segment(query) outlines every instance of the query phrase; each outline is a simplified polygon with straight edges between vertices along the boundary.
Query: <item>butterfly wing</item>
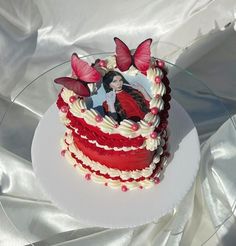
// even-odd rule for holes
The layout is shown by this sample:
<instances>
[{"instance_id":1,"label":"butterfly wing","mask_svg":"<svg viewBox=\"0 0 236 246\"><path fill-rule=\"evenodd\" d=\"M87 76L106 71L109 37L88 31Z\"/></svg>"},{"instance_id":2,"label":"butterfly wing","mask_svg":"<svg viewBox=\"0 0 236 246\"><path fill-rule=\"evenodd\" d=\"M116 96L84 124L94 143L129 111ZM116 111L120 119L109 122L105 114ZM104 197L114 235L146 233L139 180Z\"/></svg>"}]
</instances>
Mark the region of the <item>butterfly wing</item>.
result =
<instances>
[{"instance_id":1,"label":"butterfly wing","mask_svg":"<svg viewBox=\"0 0 236 246\"><path fill-rule=\"evenodd\" d=\"M95 68L90 66L87 62L80 59L76 53L73 53L71 59L71 63L72 69L74 73L80 81L81 80L87 82L97 82L101 79L101 75Z\"/></svg>"},{"instance_id":2,"label":"butterfly wing","mask_svg":"<svg viewBox=\"0 0 236 246\"><path fill-rule=\"evenodd\" d=\"M129 69L129 68L132 64L132 57L129 49L125 43L118 38L116 36L114 39L116 46L116 59L117 67L118 67L120 71L125 71Z\"/></svg>"},{"instance_id":3,"label":"butterfly wing","mask_svg":"<svg viewBox=\"0 0 236 246\"><path fill-rule=\"evenodd\" d=\"M65 77L61 77L54 80L55 83L63 85L66 88L73 91L73 92L82 97L88 97L90 96L90 92L89 89L86 84L81 81L73 79L74 78Z\"/></svg>"},{"instance_id":4,"label":"butterfly wing","mask_svg":"<svg viewBox=\"0 0 236 246\"><path fill-rule=\"evenodd\" d=\"M148 39L139 44L139 45L136 50L133 57L134 59L134 64L137 69L142 72L146 72L148 69L150 64L151 54L150 48L152 41L152 39Z\"/></svg>"}]
</instances>

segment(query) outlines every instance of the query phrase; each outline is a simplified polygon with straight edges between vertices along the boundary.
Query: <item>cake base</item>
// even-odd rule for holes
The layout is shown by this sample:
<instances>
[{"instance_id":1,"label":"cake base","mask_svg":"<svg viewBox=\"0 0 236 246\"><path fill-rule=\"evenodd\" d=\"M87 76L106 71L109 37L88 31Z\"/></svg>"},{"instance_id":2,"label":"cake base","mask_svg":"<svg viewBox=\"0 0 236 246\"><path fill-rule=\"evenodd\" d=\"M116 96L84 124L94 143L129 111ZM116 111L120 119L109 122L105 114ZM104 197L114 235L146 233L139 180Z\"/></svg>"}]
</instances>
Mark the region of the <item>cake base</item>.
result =
<instances>
[{"instance_id":1,"label":"cake base","mask_svg":"<svg viewBox=\"0 0 236 246\"><path fill-rule=\"evenodd\" d=\"M35 173L45 191L48 195L50 199L66 212L76 218L82 223L100 227L119 228L133 227L148 223L156 220L170 211L178 204L191 187L194 181L198 169L200 157L200 147L197 132L191 120L188 115L180 105L174 100L172 100L169 121L170 125L170 137L169 141L171 158L165 171L163 180L158 184L149 189L135 190L131 192L124 192L117 190L86 180L83 176L78 174L72 166L68 164L64 158L60 156L60 147L59 142L65 131L65 127L59 122L58 110L55 104L51 106L42 119L36 129L32 145L32 162Z\"/></svg>"}]
</instances>

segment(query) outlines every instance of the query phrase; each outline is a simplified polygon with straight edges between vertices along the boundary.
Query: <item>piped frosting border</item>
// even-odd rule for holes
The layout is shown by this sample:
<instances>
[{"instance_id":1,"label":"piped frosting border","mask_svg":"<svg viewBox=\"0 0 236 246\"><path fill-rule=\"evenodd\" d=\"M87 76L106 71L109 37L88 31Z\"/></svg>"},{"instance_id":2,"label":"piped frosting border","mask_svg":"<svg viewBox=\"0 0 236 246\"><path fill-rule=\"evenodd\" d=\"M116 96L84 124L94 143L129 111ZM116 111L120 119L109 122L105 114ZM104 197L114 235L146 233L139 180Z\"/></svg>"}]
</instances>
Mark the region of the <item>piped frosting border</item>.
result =
<instances>
[{"instance_id":1,"label":"piped frosting border","mask_svg":"<svg viewBox=\"0 0 236 246\"><path fill-rule=\"evenodd\" d=\"M126 172L108 168L105 170L104 168L104 173L109 174L111 178L106 178L102 175L98 175L94 172L91 172L89 169L84 167L78 162L74 156L80 157L80 161L88 163L90 161L89 158L84 156L82 152L82 156L73 144L73 138L68 134L61 140L61 145L63 153L68 163L72 165L79 173L85 177L85 179L94 181L96 183L102 184L110 187L114 189L131 190L138 189L136 188L143 189L143 188L147 189L151 187L156 184L158 184L163 177L164 170L167 165L167 157L162 155L163 151L161 148L159 152L159 156L156 156L150 166L142 171L136 171ZM118 180L112 179L112 177L116 177L117 175L127 180L125 181ZM132 177L137 179L128 182L128 177ZM158 168L155 173L155 178L153 175L157 165ZM102 172L102 168L98 167L98 171ZM96 167L93 166L93 170L96 171ZM142 180L138 180L138 178L142 177Z\"/></svg>"}]
</instances>

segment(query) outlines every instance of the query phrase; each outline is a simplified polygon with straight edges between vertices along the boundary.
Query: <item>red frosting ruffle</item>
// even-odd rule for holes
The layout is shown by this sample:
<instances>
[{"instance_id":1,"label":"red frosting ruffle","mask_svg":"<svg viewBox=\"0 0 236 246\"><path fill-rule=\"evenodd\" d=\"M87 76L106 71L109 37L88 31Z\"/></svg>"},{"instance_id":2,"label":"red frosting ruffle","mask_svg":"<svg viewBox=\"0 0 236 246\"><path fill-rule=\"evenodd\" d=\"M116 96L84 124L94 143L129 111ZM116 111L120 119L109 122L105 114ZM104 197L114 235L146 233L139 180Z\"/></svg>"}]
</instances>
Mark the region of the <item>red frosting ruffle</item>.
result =
<instances>
[{"instance_id":1,"label":"red frosting ruffle","mask_svg":"<svg viewBox=\"0 0 236 246\"><path fill-rule=\"evenodd\" d=\"M106 150L102 148L98 147L94 144L90 143L85 139L83 139L77 135L76 136L73 132L73 137L76 147L92 160L104 165L108 167L108 168L112 168L126 171L137 170L137 169L141 170L149 166L153 158L154 152L155 151L150 151L145 148L141 149L127 151L119 150L121 151L110 150Z\"/></svg>"},{"instance_id":2,"label":"red frosting ruffle","mask_svg":"<svg viewBox=\"0 0 236 246\"><path fill-rule=\"evenodd\" d=\"M99 128L95 126L89 125L83 119L73 116L69 111L67 114L67 118L71 121L70 124L71 127L77 130L78 133L75 133L79 136L82 135L87 137L90 140L95 140L101 145L106 145L112 148L117 147L128 147L132 146L137 147L142 146L145 139L141 136L139 136L135 138L130 139L125 137L118 134L111 134L102 132Z\"/></svg>"},{"instance_id":3,"label":"red frosting ruffle","mask_svg":"<svg viewBox=\"0 0 236 246\"><path fill-rule=\"evenodd\" d=\"M76 154L71 153L72 157L74 158L76 163L75 163L74 167L76 167L76 165L80 165L84 168L88 170L89 172L94 173L99 176L101 176L107 179L116 180L118 180L122 182L142 181L142 180L154 178L153 177L162 170L162 158L167 154L165 153L164 153L161 155L160 162L156 164L156 168L153 170L152 174L148 177L143 177L143 176L136 179L132 178L130 178L127 180L123 180L120 176L112 177L108 174L103 174L99 171L96 171L94 170L89 166L84 163L79 159L74 155Z\"/></svg>"}]
</instances>

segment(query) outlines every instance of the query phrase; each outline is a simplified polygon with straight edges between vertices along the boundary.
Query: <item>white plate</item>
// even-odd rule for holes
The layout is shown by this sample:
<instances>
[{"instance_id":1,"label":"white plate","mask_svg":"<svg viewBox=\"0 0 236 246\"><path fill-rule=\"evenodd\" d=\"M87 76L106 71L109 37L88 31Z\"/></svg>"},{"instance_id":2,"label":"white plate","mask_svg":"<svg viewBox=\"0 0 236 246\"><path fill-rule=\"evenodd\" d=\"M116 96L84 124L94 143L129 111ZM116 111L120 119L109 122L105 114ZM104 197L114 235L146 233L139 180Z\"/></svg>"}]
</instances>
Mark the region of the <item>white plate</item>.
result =
<instances>
[{"instance_id":1,"label":"white plate","mask_svg":"<svg viewBox=\"0 0 236 246\"><path fill-rule=\"evenodd\" d=\"M35 173L45 191L53 202L69 214L78 219L81 223L110 228L121 228L138 226L150 222L155 221L162 216L169 212L181 201L193 184L199 166L200 154L200 149L198 135L192 121L186 112L176 101L172 99L170 114L170 151L173 157L166 169L164 178L161 183L149 189L138 189L133 191L123 192L120 189L114 190L108 187L86 180L82 175L78 174L75 170L60 154L60 146L59 142L65 131L65 127L59 122L58 110L55 104L50 107L41 120L35 132L31 150L32 156L32 162Z\"/></svg>"}]
</instances>

